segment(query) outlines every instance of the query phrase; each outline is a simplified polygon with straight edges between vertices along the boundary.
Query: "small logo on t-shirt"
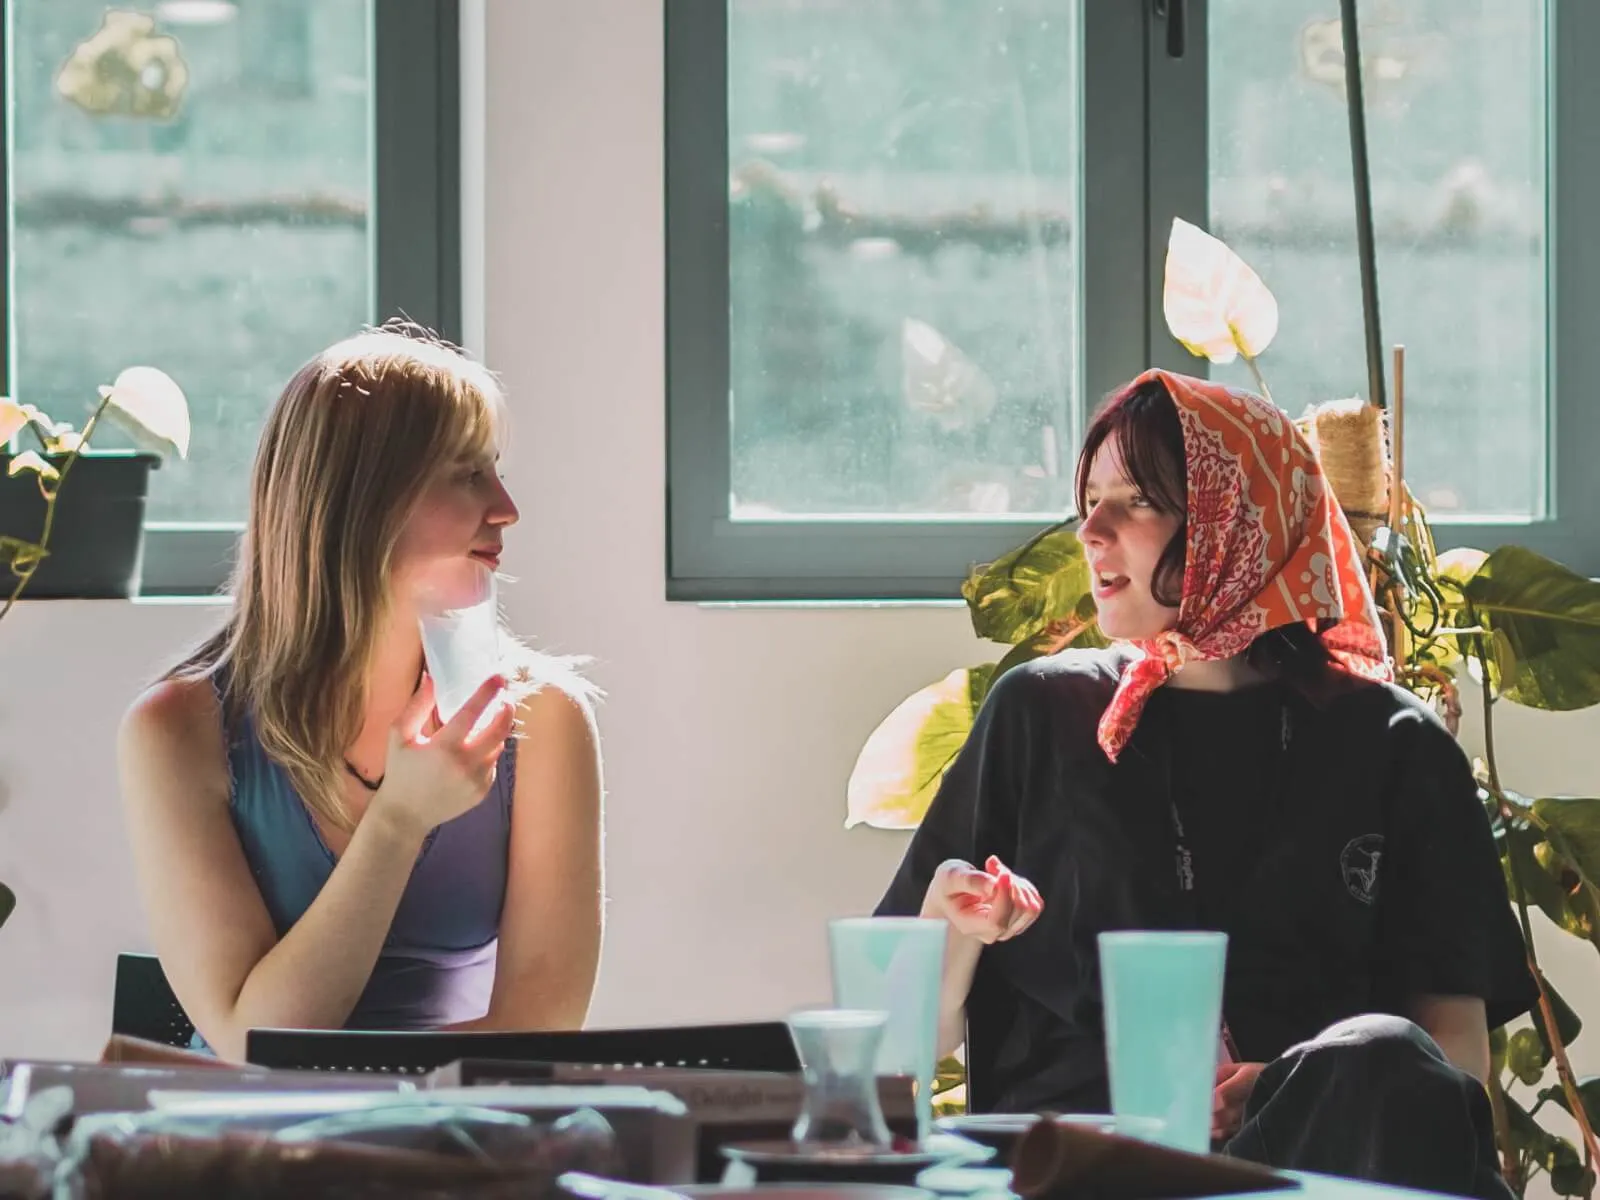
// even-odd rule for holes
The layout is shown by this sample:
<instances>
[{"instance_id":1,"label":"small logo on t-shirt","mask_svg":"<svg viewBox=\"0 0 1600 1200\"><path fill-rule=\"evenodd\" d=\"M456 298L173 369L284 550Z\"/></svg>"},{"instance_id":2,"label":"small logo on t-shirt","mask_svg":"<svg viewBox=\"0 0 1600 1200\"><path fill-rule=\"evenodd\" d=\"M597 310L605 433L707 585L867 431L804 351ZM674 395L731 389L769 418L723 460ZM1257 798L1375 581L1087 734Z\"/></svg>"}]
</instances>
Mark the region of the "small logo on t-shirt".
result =
<instances>
[{"instance_id":1,"label":"small logo on t-shirt","mask_svg":"<svg viewBox=\"0 0 1600 1200\"><path fill-rule=\"evenodd\" d=\"M1362 904L1371 905L1377 898L1380 866L1384 843L1383 834L1369 834L1352 839L1344 848L1340 857L1340 866L1345 885L1350 894Z\"/></svg>"}]
</instances>

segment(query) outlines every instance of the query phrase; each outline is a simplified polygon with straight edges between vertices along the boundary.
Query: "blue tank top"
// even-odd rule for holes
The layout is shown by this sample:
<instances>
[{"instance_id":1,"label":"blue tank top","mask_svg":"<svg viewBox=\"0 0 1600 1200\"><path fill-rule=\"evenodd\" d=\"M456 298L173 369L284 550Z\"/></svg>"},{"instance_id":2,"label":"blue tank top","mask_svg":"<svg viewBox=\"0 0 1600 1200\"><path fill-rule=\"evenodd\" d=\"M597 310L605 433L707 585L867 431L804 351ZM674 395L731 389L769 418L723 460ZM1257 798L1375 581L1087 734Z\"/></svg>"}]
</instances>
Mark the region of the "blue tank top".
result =
<instances>
[{"instance_id":1,"label":"blue tank top","mask_svg":"<svg viewBox=\"0 0 1600 1200\"><path fill-rule=\"evenodd\" d=\"M501 755L494 785L482 801L464 814L433 829L421 849L371 977L345 1026L351 1029L426 1030L482 1016L487 1010L493 981L500 917L505 896L517 741L512 738ZM266 754L248 715L228 726L223 716L231 781L230 814L249 864L280 939L305 912L331 874L336 861L284 769Z\"/></svg>"}]
</instances>

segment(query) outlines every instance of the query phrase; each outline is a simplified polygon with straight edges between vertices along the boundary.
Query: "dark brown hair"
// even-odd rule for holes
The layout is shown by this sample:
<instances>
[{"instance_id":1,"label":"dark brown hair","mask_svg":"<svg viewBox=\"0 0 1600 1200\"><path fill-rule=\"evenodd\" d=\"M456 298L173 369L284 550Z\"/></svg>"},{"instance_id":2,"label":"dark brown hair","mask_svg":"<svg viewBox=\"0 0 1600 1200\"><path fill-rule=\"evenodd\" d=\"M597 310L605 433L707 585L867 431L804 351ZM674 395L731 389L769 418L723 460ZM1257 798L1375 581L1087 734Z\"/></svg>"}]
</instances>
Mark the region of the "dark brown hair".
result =
<instances>
[{"instance_id":1,"label":"dark brown hair","mask_svg":"<svg viewBox=\"0 0 1600 1200\"><path fill-rule=\"evenodd\" d=\"M1150 584L1153 597L1163 606L1178 607L1181 602L1187 550L1187 457L1182 428L1176 405L1164 384L1156 378L1115 391L1104 403L1087 430L1075 472L1075 494L1080 519L1085 512L1088 475L1097 452L1114 436L1127 480L1159 511L1179 516L1180 524L1158 561ZM1303 686L1320 682L1331 659L1324 643L1310 624L1297 624L1270 630L1255 639L1246 652L1246 660L1256 668Z\"/></svg>"},{"instance_id":2,"label":"dark brown hair","mask_svg":"<svg viewBox=\"0 0 1600 1200\"><path fill-rule=\"evenodd\" d=\"M1186 559L1187 474L1185 444L1176 406L1166 388L1158 379L1113 392L1090 424L1076 465L1075 496L1080 517L1087 511L1086 495L1089 473L1096 455L1109 440L1116 439L1126 477L1142 496L1160 512L1177 516L1181 522L1157 563L1151 583L1152 596L1162 605L1177 608L1181 600Z\"/></svg>"}]
</instances>

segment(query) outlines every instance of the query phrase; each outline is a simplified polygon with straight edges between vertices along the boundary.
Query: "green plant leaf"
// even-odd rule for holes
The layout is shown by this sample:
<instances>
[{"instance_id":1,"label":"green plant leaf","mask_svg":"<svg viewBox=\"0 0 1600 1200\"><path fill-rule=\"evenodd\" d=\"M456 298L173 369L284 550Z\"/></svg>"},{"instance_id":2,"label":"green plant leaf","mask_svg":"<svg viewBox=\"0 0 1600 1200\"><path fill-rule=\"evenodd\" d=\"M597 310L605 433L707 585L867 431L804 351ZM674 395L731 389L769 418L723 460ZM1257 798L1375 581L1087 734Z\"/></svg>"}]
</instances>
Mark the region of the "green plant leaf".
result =
<instances>
[{"instance_id":1,"label":"green plant leaf","mask_svg":"<svg viewBox=\"0 0 1600 1200\"><path fill-rule=\"evenodd\" d=\"M1586 882L1573 865L1545 839L1535 846L1534 855L1537 865L1546 876L1555 881L1563 896L1562 918L1557 919L1551 912L1546 912L1565 932L1590 941L1600 949L1600 891Z\"/></svg>"},{"instance_id":2,"label":"green plant leaf","mask_svg":"<svg viewBox=\"0 0 1600 1200\"><path fill-rule=\"evenodd\" d=\"M0 397L0 445L6 443L27 424L29 417L26 409L6 397Z\"/></svg>"},{"instance_id":3,"label":"green plant leaf","mask_svg":"<svg viewBox=\"0 0 1600 1200\"><path fill-rule=\"evenodd\" d=\"M1102 647L1108 643L1098 628L1091 597L1086 597L1089 612L1087 616L1076 615L1068 622L1054 622L1022 643L1014 645L1001 659L993 673L996 679L1011 669L1031 660L1056 653L1069 646Z\"/></svg>"},{"instance_id":4,"label":"green plant leaf","mask_svg":"<svg viewBox=\"0 0 1600 1200\"><path fill-rule=\"evenodd\" d=\"M14 892L4 884L0 882L0 926L4 925L15 909L16 899Z\"/></svg>"},{"instance_id":5,"label":"green plant leaf","mask_svg":"<svg viewBox=\"0 0 1600 1200\"><path fill-rule=\"evenodd\" d=\"M995 676L995 663L957 670L902 701L871 734L858 757L847 786L847 829L863 823L882 829L914 829L919 824L937 792L944 775L971 733L975 716Z\"/></svg>"},{"instance_id":6,"label":"green plant leaf","mask_svg":"<svg viewBox=\"0 0 1600 1200\"><path fill-rule=\"evenodd\" d=\"M1550 1059L1550 1054L1544 1045L1544 1039L1533 1028L1522 1028L1512 1033L1507 1044L1506 1067L1523 1084L1533 1086L1539 1082Z\"/></svg>"},{"instance_id":7,"label":"green plant leaf","mask_svg":"<svg viewBox=\"0 0 1600 1200\"><path fill-rule=\"evenodd\" d=\"M1503 696L1517 703L1551 710L1571 710L1600 704L1600 585L1528 549L1510 544L1494 551L1465 584L1464 591L1475 615L1493 632L1493 653Z\"/></svg>"},{"instance_id":8,"label":"green plant leaf","mask_svg":"<svg viewBox=\"0 0 1600 1200\"><path fill-rule=\"evenodd\" d=\"M1577 1081L1577 1088L1581 1102L1593 1127L1600 1119L1600 1077L1591 1076ZM1571 1109L1564 1088L1558 1083L1545 1088L1537 1094L1540 1101L1553 1103L1569 1113Z\"/></svg>"},{"instance_id":9,"label":"green plant leaf","mask_svg":"<svg viewBox=\"0 0 1600 1200\"><path fill-rule=\"evenodd\" d=\"M1508 1095L1504 1099L1511 1143L1516 1150L1527 1155L1550 1175L1553 1189L1559 1172L1563 1183L1570 1187L1582 1181L1585 1174L1581 1158L1571 1142L1544 1129L1530 1113L1515 1099ZM1568 1191L1557 1189L1562 1196L1584 1194L1582 1189Z\"/></svg>"},{"instance_id":10,"label":"green plant leaf","mask_svg":"<svg viewBox=\"0 0 1600 1200\"><path fill-rule=\"evenodd\" d=\"M1538 821L1545 827L1547 840L1552 850L1579 875L1584 883L1593 889L1600 878L1600 799L1571 797L1547 797L1532 801L1532 810Z\"/></svg>"},{"instance_id":11,"label":"green plant leaf","mask_svg":"<svg viewBox=\"0 0 1600 1200\"><path fill-rule=\"evenodd\" d=\"M964 1064L959 1057L953 1055L940 1059L937 1063L931 1095L938 1096L964 1084L966 1080L966 1073Z\"/></svg>"},{"instance_id":12,"label":"green plant leaf","mask_svg":"<svg viewBox=\"0 0 1600 1200\"><path fill-rule=\"evenodd\" d=\"M28 570L49 554L48 550L36 543L12 536L0 535L0 566L9 566L12 571L19 574Z\"/></svg>"},{"instance_id":13,"label":"green plant leaf","mask_svg":"<svg viewBox=\"0 0 1600 1200\"><path fill-rule=\"evenodd\" d=\"M1519 883L1525 900L1538 908L1555 924L1569 934L1600 944L1600 899L1572 868L1564 866L1560 854L1553 849L1538 828L1519 818L1502 826L1501 859L1509 892L1514 898Z\"/></svg>"},{"instance_id":14,"label":"green plant leaf","mask_svg":"<svg viewBox=\"0 0 1600 1200\"><path fill-rule=\"evenodd\" d=\"M27 450L12 458L8 464L7 473L9 477L16 477L24 473L30 472L38 476L43 483L53 483L60 480L60 472L56 467L41 456L37 451Z\"/></svg>"},{"instance_id":15,"label":"green plant leaf","mask_svg":"<svg viewBox=\"0 0 1600 1200\"><path fill-rule=\"evenodd\" d=\"M1549 998L1554 1015L1557 1031L1564 1046L1570 1046L1577 1040L1583 1028L1582 1019L1550 981L1546 978L1544 982L1544 989ZM1543 1038L1543 1025L1542 1021L1537 1026Z\"/></svg>"},{"instance_id":16,"label":"green plant leaf","mask_svg":"<svg viewBox=\"0 0 1600 1200\"><path fill-rule=\"evenodd\" d=\"M1416 590L1405 589L1404 601L1411 624L1417 628L1456 629L1467 626L1465 586L1487 557L1483 551L1467 548L1458 548L1438 555L1430 575L1438 592L1439 612L1434 611L1429 600ZM1454 670L1462 659L1470 655L1472 647L1470 639L1440 633L1422 644L1412 643L1410 651L1411 665L1430 664L1443 670ZM1425 518L1419 514L1413 518L1421 529L1419 537L1429 537Z\"/></svg>"},{"instance_id":17,"label":"green plant leaf","mask_svg":"<svg viewBox=\"0 0 1600 1200\"><path fill-rule=\"evenodd\" d=\"M1057 624L1059 633L1082 620L1085 600L1090 617L1093 613L1088 567L1074 527L1062 526L1050 530L990 564L973 570L962 585L962 594L969 607L974 632L981 638L1010 645L1023 643Z\"/></svg>"},{"instance_id":18,"label":"green plant leaf","mask_svg":"<svg viewBox=\"0 0 1600 1200\"><path fill-rule=\"evenodd\" d=\"M1561 1154L1549 1171L1550 1187L1557 1195L1573 1197L1589 1197L1592 1193L1596 1179L1594 1171L1583 1167L1576 1150L1568 1143L1563 1143L1570 1154Z\"/></svg>"}]
</instances>

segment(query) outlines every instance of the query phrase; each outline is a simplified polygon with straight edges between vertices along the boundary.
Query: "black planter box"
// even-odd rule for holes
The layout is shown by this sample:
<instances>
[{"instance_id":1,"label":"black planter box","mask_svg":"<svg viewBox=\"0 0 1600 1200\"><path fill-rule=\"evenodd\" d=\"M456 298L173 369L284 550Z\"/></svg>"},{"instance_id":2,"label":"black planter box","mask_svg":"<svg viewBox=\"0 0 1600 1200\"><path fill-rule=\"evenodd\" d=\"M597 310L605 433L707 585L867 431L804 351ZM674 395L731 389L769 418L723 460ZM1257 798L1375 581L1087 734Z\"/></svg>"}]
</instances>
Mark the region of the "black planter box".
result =
<instances>
[{"instance_id":1,"label":"black planter box","mask_svg":"<svg viewBox=\"0 0 1600 1200\"><path fill-rule=\"evenodd\" d=\"M84 454L76 461L59 494L48 554L23 593L23 599L64 598L126 598L138 593L143 546L143 528L149 472L160 465L160 456L151 453L107 451ZM8 474L10 456L0 452L0 534L35 542L42 532L46 505L31 472L12 479ZM0 604L18 581L8 567L0 566ZM49 460L59 467L66 456L51 456Z\"/></svg>"}]
</instances>

